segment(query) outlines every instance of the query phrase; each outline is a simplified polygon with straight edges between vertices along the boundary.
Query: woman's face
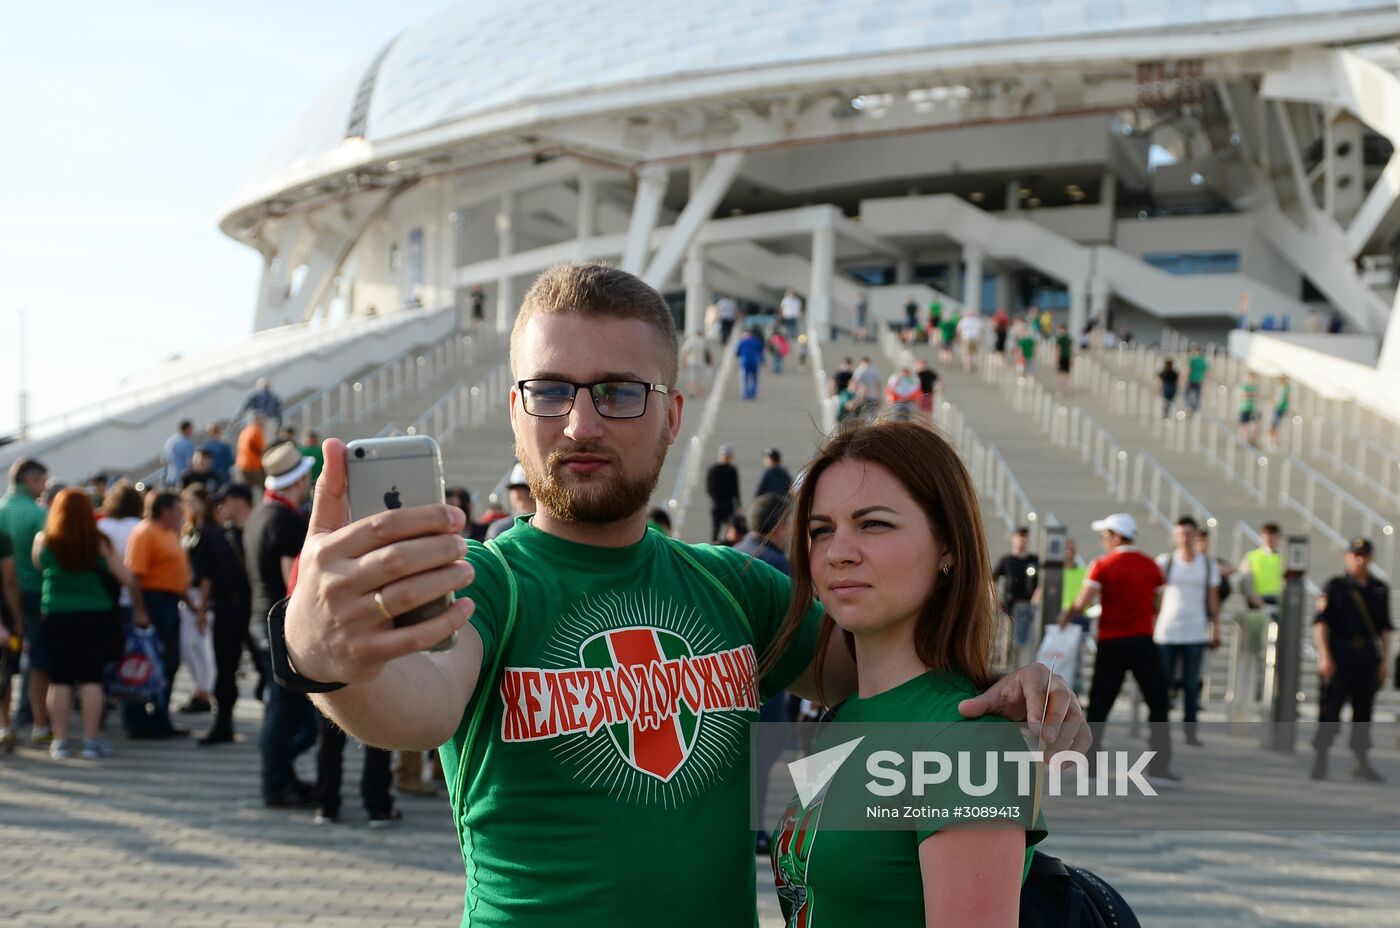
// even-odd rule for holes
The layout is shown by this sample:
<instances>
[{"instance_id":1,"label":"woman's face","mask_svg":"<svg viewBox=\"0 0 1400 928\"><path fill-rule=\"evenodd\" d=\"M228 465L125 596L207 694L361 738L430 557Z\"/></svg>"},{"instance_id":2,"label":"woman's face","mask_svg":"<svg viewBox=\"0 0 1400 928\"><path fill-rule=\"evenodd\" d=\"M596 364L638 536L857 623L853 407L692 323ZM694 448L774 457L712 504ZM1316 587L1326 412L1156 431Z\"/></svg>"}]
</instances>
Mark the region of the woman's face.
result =
<instances>
[{"instance_id":1,"label":"woman's face","mask_svg":"<svg viewBox=\"0 0 1400 928\"><path fill-rule=\"evenodd\" d=\"M204 512L204 505L199 499L191 497L182 500L183 512L185 519L191 522L197 522L202 520Z\"/></svg>"},{"instance_id":2,"label":"woman's face","mask_svg":"<svg viewBox=\"0 0 1400 928\"><path fill-rule=\"evenodd\" d=\"M931 593L936 575L948 558L946 547L938 542L922 509L893 474L878 464L846 459L836 463L823 472L815 485L808 531L811 571L817 597L840 627L857 635L877 633L915 620Z\"/></svg>"}]
</instances>

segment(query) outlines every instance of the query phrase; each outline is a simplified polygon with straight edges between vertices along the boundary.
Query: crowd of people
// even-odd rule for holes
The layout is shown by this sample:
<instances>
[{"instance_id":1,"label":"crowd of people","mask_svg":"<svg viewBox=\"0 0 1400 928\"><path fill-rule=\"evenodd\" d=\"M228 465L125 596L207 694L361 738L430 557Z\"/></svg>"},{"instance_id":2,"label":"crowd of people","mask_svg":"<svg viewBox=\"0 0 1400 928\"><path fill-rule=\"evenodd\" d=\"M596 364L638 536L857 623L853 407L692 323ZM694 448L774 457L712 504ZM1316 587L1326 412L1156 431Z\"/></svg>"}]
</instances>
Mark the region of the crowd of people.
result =
<instances>
[{"instance_id":1,"label":"crowd of people","mask_svg":"<svg viewBox=\"0 0 1400 928\"><path fill-rule=\"evenodd\" d=\"M602 369L637 371L649 384L627 409L599 405L587 388L562 417L521 407L512 419L520 461L507 480L512 512L473 513L466 488L448 487L446 506L388 511L371 524L348 522L342 444L288 436L263 389L233 451L215 423L199 438L185 421L166 445L160 486L57 487L39 460L16 460L0 510L1 638L23 641L22 705L0 735L10 745L20 725L59 762L73 757L68 732L76 696L84 760L106 757L107 684L136 649L160 669L148 698L120 701L120 724L131 739L172 740L188 735L175 716L209 712L213 722L197 743L212 748L231 742L245 652L264 708L259 742L262 801L272 809L315 808L317 823L338 823L346 735L366 741L360 796L371 828L401 820L393 791L436 792L435 780L454 781L452 820L473 859L472 904L539 916L559 900L522 884L534 881L605 917L631 911L628 886L665 886L667 898L725 885L687 925L752 920L750 792L739 727L697 726L705 790L681 778L685 694L667 690L667 705L645 710L620 687L656 680L656 695L704 661L704 711L793 720L833 707L835 721L949 725L962 720L1002 749L1025 747L1010 722L1027 720L1049 748L1087 749L1132 672L1151 711L1154 781L1173 782L1169 683L1180 674L1188 744L1199 744L1197 691L1204 653L1222 641L1220 606L1232 575L1252 609L1277 605L1284 585L1277 525L1261 527L1262 546L1233 568L1210 557L1206 533L1188 517L1175 525L1172 550L1155 559L1138 550L1136 520L1120 512L1093 523L1105 553L1085 566L1071 543L1055 628L1066 629L1099 604L1086 730L1068 683L1032 666L999 678L991 665L1005 622L988 593L997 584L1014 646L1034 644L1041 566L1024 529L1012 534L1010 552L993 565L972 477L948 439L926 425L941 379L925 362L883 378L868 358L838 366L829 387L849 426L827 437L796 483L779 448L769 447L746 507L735 448L725 445L707 475L713 545L683 545L668 537L665 512L645 508L670 443L680 434L679 402L668 394L679 352L670 312L655 291L616 268L567 264L547 272L524 298L512 363L575 383ZM800 922L818 897L836 921L860 921L869 885L883 886L882 911L913 924L933 907L949 923L1012 924L1046 822L1034 812L999 813L1000 829L920 828L916 844L904 833L869 830L814 844L823 797L797 795L765 838L784 915ZM1314 626L1324 687L1314 776L1322 777L1343 704L1363 723L1386 668L1392 630L1386 587L1369 575L1371 542L1355 538L1347 551L1347 573L1328 582ZM565 737L586 738L589 711L605 712L613 743L591 742L628 791L643 783L635 815L624 815L556 749ZM1048 326L1041 319L1007 320L1004 351L1028 374ZM564 800L578 826L556 834L554 854L538 855L538 816ZM679 833L705 849L679 879L656 841ZM396 627L395 615L456 592L458 603L418 625ZM1363 724L1352 730L1356 777L1376 781ZM966 317L951 322L972 368L983 334ZM767 336L790 339L801 323L800 301ZM190 675L189 701L172 709L172 684L182 667ZM317 746L315 783L297 776L295 758ZM459 631L467 644L429 656L427 646ZM560 292L607 294L596 302L550 302ZM569 452L587 441L589 467L570 469ZM716 310L722 336L740 320ZM578 861L608 860L582 876ZM698 615L704 639L686 640ZM943 338L949 318L927 327ZM836 777L828 797L852 785Z\"/></svg>"},{"instance_id":2,"label":"crowd of people","mask_svg":"<svg viewBox=\"0 0 1400 928\"><path fill-rule=\"evenodd\" d=\"M232 447L224 439L225 424L211 421L200 435L191 420L181 420L161 450L161 469L152 484L98 475L81 486L67 486L35 458L20 458L10 467L9 488L0 505L0 752L14 751L25 728L27 744L45 749L53 759L99 761L114 753L108 732L118 728L131 740L175 741L193 734L183 719L209 718L208 727L193 740L202 748L235 741L234 711L241 694L265 705L259 741L262 797L268 808L316 807L318 823L338 821L344 733L321 717L306 699L273 683L264 622L254 622L286 595L306 533L312 493L324 464L320 435L281 426L281 400L262 380L234 417L247 420ZM414 794L435 794L442 779L440 764L425 765L422 752L403 751L391 776L388 753L368 748L361 793L370 826L379 827L400 820L389 786ZM464 537L491 538L509 528L513 516L493 505L474 521L469 490L454 485L445 497L465 515ZM533 510L523 472L517 467L508 487L514 515ZM298 780L292 761L318 744L315 783ZM174 706L171 701L179 679L185 679L189 698Z\"/></svg>"}]
</instances>

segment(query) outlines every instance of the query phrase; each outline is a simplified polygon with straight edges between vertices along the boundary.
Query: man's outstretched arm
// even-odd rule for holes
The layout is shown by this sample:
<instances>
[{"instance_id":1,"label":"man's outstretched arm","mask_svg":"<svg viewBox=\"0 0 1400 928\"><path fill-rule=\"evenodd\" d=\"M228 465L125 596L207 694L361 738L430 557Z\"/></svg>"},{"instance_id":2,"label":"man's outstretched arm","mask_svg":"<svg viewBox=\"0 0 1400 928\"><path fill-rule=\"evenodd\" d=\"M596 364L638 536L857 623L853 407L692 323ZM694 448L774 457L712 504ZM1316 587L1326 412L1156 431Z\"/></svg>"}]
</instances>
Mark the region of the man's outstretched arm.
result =
<instances>
[{"instance_id":1,"label":"man's outstretched arm","mask_svg":"<svg viewBox=\"0 0 1400 928\"><path fill-rule=\"evenodd\" d=\"M308 533L285 618L286 652L297 673L312 680L347 683L343 689L315 696L317 706L348 733L370 745L390 749L423 749L444 743L455 731L476 684L482 662L483 642L475 628L467 627L453 650L439 654L419 653L468 625L475 603L465 597L431 620L397 629L375 601L376 591L390 615L399 615L450 594L472 582L475 573L464 558L465 542L458 534L466 518L458 508L438 505L386 511L353 523L349 522L344 443L332 438L324 443L325 467L317 485Z\"/></svg>"}]
</instances>

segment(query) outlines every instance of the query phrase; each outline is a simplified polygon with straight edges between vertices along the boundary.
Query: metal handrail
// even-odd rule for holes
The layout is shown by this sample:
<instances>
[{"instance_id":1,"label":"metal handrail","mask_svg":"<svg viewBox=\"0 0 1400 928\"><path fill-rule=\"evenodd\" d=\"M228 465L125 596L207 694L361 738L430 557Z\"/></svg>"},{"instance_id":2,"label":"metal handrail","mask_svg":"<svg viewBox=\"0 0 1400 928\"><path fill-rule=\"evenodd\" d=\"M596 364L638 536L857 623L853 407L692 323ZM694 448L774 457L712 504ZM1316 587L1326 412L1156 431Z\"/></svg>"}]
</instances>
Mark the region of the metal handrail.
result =
<instances>
[{"instance_id":1,"label":"metal handrail","mask_svg":"<svg viewBox=\"0 0 1400 928\"><path fill-rule=\"evenodd\" d=\"M1214 528L1218 523L1213 514L1154 458L1145 451L1139 451L1135 458L1133 484L1133 497L1145 506L1153 520L1170 530L1182 513L1183 505L1187 506L1199 524L1208 528ZM1170 494L1170 503L1165 511L1161 505L1161 495L1164 483ZM1144 493L1144 480L1150 481L1150 493Z\"/></svg>"},{"instance_id":2,"label":"metal handrail","mask_svg":"<svg viewBox=\"0 0 1400 928\"><path fill-rule=\"evenodd\" d=\"M705 446L713 432L722 402L734 365L734 348L741 333L740 327L735 325L728 342L721 347L721 357L700 422L685 451L666 505L672 519L672 532L675 537L680 537L691 495L699 478L700 468L699 460Z\"/></svg>"},{"instance_id":3,"label":"metal handrail","mask_svg":"<svg viewBox=\"0 0 1400 928\"><path fill-rule=\"evenodd\" d=\"M1000 451L979 437L959 408L945 399L935 405L937 412L935 421L951 439L968 469L979 495L990 501L1009 532L1023 524L1029 528L1031 547L1038 551L1041 545L1042 526L1059 525L1052 512L1043 519Z\"/></svg>"},{"instance_id":4,"label":"metal handrail","mask_svg":"<svg viewBox=\"0 0 1400 928\"><path fill-rule=\"evenodd\" d=\"M206 366L152 385L135 388L124 393L30 422L27 427L33 441L63 433L75 427L102 419L251 371L268 368L269 364L405 322L410 318L423 319L454 311L452 306L446 306L410 317L407 310L318 329L301 324L254 335L249 341L258 341L259 345L245 345L239 356L223 363Z\"/></svg>"},{"instance_id":5,"label":"metal handrail","mask_svg":"<svg viewBox=\"0 0 1400 928\"><path fill-rule=\"evenodd\" d=\"M1307 464L1291 456L1283 461L1279 493L1279 500L1304 518L1312 528L1320 532L1340 548L1345 548L1349 543L1348 533L1343 528L1342 521L1344 512L1361 520L1361 531L1372 537L1373 543L1384 552L1384 566L1373 563L1372 570L1385 581L1397 569L1395 528L1386 517L1378 513ZM1317 514L1316 491L1319 486L1332 495L1329 520L1324 520ZM1304 476L1303 499L1298 499L1292 492L1291 478L1295 469Z\"/></svg>"}]
</instances>

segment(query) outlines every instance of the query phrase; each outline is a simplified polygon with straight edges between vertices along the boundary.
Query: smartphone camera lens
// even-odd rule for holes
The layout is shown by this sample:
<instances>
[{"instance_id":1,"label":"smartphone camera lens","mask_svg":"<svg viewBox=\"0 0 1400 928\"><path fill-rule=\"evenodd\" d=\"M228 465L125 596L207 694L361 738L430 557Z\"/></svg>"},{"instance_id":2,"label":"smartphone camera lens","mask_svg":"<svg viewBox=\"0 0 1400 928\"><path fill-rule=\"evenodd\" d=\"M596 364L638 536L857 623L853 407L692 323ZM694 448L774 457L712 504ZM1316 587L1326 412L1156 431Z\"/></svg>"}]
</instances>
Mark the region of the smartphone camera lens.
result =
<instances>
[{"instance_id":1,"label":"smartphone camera lens","mask_svg":"<svg viewBox=\"0 0 1400 928\"><path fill-rule=\"evenodd\" d=\"M365 449L361 447L355 449L355 456L360 459L363 459L365 456Z\"/></svg>"}]
</instances>

